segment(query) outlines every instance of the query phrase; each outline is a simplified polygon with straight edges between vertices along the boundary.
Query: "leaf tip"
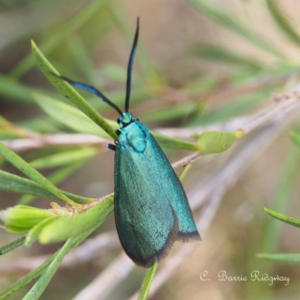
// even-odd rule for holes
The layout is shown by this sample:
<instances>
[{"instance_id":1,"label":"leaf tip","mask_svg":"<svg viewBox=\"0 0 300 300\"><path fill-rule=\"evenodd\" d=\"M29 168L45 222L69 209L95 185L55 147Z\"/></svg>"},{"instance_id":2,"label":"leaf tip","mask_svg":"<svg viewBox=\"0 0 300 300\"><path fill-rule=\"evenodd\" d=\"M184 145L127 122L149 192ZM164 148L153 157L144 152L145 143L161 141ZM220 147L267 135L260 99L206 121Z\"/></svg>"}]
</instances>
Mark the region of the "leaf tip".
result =
<instances>
[{"instance_id":1,"label":"leaf tip","mask_svg":"<svg viewBox=\"0 0 300 300\"><path fill-rule=\"evenodd\" d=\"M37 47L34 41L35 40L31 40L31 45L33 49Z\"/></svg>"},{"instance_id":2,"label":"leaf tip","mask_svg":"<svg viewBox=\"0 0 300 300\"><path fill-rule=\"evenodd\" d=\"M24 246L29 247L34 243L30 240L28 235L27 234L24 244Z\"/></svg>"}]
</instances>

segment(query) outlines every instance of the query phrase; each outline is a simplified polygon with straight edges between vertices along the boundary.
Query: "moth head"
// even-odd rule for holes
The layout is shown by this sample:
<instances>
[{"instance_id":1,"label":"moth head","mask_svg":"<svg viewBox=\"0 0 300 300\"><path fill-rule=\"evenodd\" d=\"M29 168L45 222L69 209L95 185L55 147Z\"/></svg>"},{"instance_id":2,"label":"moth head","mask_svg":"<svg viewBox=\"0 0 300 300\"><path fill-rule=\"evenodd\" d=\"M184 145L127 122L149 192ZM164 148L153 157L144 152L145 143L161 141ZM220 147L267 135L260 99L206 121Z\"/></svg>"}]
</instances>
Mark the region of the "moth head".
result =
<instances>
[{"instance_id":1,"label":"moth head","mask_svg":"<svg viewBox=\"0 0 300 300\"><path fill-rule=\"evenodd\" d=\"M120 128L123 128L135 121L135 120L131 113L129 112L123 112L119 117L117 120L118 125L119 123Z\"/></svg>"}]
</instances>

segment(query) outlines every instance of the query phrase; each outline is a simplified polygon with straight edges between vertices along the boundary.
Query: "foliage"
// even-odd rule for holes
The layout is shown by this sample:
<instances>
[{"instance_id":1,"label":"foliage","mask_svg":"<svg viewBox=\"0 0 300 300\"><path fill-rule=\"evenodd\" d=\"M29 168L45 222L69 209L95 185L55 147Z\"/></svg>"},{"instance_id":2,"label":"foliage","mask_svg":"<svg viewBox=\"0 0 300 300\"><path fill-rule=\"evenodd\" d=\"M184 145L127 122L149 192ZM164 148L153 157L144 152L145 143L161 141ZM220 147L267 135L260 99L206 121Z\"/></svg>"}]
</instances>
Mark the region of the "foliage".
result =
<instances>
[{"instance_id":1,"label":"foliage","mask_svg":"<svg viewBox=\"0 0 300 300\"><path fill-rule=\"evenodd\" d=\"M94 97L85 98L68 84L52 74L63 73L75 79L80 78L95 85L119 106L123 107L123 85L126 79L125 64L103 63L95 73L95 63L92 58L97 49L104 46L116 27L129 45L121 49L129 51L134 29L133 20L123 13L123 3L96 0L84 5L78 1L66 18L65 14L73 2L46 1L42 4L36 1L24 1L26 7L35 11L51 11L43 21L36 14L33 21L41 25L30 28L19 36L7 37L5 48L7 56L11 49L23 48L32 35L36 43L32 42L32 54L24 55L16 50L17 56L22 57L9 70L6 75L0 75L0 95L16 107L25 107L39 112L35 116L25 114L17 121L3 113L0 119L0 164L0 190L23 195L16 204L10 200L1 213L1 218L7 231L11 233L26 233L26 236L0 247L0 254L4 255L23 245L32 246L37 240L42 244L63 242L62 246L43 263L15 282L0 294L0 299L4 299L37 279L23 299L39 299L67 254L76 248L106 221L113 210L113 195L97 195L87 197L68 192L57 187L98 155L104 153L105 143L118 138L114 130L118 127L116 122L101 116L110 111L108 106ZM172 81L166 71L155 64L143 42L139 43L131 98L132 110L140 109L142 122L152 124L180 124L183 129L196 128L196 133L181 138L179 128L172 128L174 135L167 135L153 131L153 135L164 149L195 151L201 154L213 154L232 150L244 133L240 128L226 132L213 130L205 130L205 126L218 125L231 118L259 109L269 95L286 89L285 84L298 80L298 64L282 49L227 10L204 0L189 0L186 7L213 20L218 27L229 31L271 59L274 63L268 64L255 56L251 57L235 48L211 43L191 41L185 48L185 53L189 60L210 62L224 65L226 78L210 72L199 72L191 78L183 78L178 87L172 86ZM288 209L298 172L299 151L291 145L271 209L266 209L267 213L282 221L299 227L299 221L282 214ZM277 253L281 230L280 223L266 220L263 231L257 237L257 244L262 244L260 257L270 261L299 264L299 253ZM279 31L295 46L299 46L300 36L275 0L266 0L265 10L273 19ZM146 299L156 271L156 264L146 272L138 299ZM61 94L43 87L34 87L23 78L43 78L36 65ZM6 1L0 7L8 17L11 9L23 9L19 4L11 4ZM66 206L53 202L42 209L33 203L39 198L58 201ZM298 132L293 130L291 137L297 145L300 140ZM191 168L199 173L194 163L187 164L184 174ZM84 135L84 143L74 140L79 133ZM264 291L259 287L257 293L273 292L271 286ZM13 28L20 26L22 20L12 24ZM214 100L218 101L218 93L221 98L218 105L213 104ZM16 148L14 142L21 142L21 148ZM105 176L105 171L99 167L100 173ZM272 275L274 270L266 268ZM143 31L143 17L140 25ZM20 176L19 172L23 173L27 178ZM57 139L63 134L64 140ZM249 291L247 297L254 296Z\"/></svg>"}]
</instances>

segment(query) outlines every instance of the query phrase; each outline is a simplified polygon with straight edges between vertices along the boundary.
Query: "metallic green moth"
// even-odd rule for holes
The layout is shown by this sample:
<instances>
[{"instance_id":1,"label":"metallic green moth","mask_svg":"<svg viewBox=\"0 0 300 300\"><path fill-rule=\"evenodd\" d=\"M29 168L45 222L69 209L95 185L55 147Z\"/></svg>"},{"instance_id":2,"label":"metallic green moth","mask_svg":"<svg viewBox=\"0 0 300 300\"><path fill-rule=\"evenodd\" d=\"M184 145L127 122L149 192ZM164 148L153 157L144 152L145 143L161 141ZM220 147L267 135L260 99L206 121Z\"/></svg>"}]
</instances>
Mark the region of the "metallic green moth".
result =
<instances>
[{"instance_id":1,"label":"metallic green moth","mask_svg":"<svg viewBox=\"0 0 300 300\"><path fill-rule=\"evenodd\" d=\"M196 227L183 187L164 153L146 126L132 116L129 110L132 68L139 34L139 20L138 18L136 31L127 70L127 77L125 107L124 113L112 102L98 90L91 86L71 80L63 76L57 76L76 87L84 89L95 94L115 109L120 115L118 119L120 130L116 131L119 137L115 145L111 144L107 145L108 148L115 151L115 166L114 173L115 189L115 222L120 241L125 252L138 265L145 267L150 267L156 262L167 256L173 244L177 240L183 242L191 242L201 239Z\"/></svg>"}]
</instances>

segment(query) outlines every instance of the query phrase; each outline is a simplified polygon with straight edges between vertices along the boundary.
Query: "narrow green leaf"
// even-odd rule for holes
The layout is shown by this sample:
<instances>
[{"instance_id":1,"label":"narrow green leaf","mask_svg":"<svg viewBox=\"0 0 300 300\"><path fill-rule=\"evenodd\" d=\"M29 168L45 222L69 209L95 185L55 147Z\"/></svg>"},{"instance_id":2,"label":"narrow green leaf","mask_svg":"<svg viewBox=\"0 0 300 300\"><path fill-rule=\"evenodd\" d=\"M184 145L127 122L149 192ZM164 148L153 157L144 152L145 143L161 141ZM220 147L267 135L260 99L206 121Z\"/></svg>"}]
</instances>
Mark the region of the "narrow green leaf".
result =
<instances>
[{"instance_id":1,"label":"narrow green leaf","mask_svg":"<svg viewBox=\"0 0 300 300\"><path fill-rule=\"evenodd\" d=\"M44 244L60 242L72 237L76 236L84 231L88 230L98 224L98 226L102 223L113 210L113 203L114 199L113 195L104 200L100 203L83 213L74 216L69 218L58 219L46 226L42 231L39 238L40 242Z\"/></svg>"},{"instance_id":2,"label":"narrow green leaf","mask_svg":"<svg viewBox=\"0 0 300 300\"><path fill-rule=\"evenodd\" d=\"M191 50L193 54L200 58L210 60L216 63L222 63L238 65L245 67L250 68L257 70L264 68L259 62L253 59L250 59L247 57L242 56L230 50L220 46L199 43L192 47Z\"/></svg>"},{"instance_id":3,"label":"narrow green leaf","mask_svg":"<svg viewBox=\"0 0 300 300\"><path fill-rule=\"evenodd\" d=\"M269 260L275 262L289 264L300 264L300 253L260 253L256 255L259 258L266 259L264 260Z\"/></svg>"},{"instance_id":4,"label":"narrow green leaf","mask_svg":"<svg viewBox=\"0 0 300 300\"><path fill-rule=\"evenodd\" d=\"M278 48L270 43L265 37L261 37L258 33L253 31L248 27L246 25L239 22L234 18L227 13L222 10L215 5L211 4L211 2L204 0L189 0L190 3L195 6L198 10L202 11L205 15L213 19L222 25L226 27L236 33L256 46L272 54L281 59L285 57Z\"/></svg>"},{"instance_id":5,"label":"narrow green leaf","mask_svg":"<svg viewBox=\"0 0 300 300\"><path fill-rule=\"evenodd\" d=\"M276 0L266 0L267 5L272 16L275 21L280 29L282 30L282 32L286 34L289 39L297 45L300 46L300 37L298 33L294 30L294 26L291 25L286 18L282 10L278 5Z\"/></svg>"},{"instance_id":6,"label":"narrow green leaf","mask_svg":"<svg viewBox=\"0 0 300 300\"><path fill-rule=\"evenodd\" d=\"M3 255L23 245L25 241L26 237L22 237L4 246L0 247L0 255Z\"/></svg>"},{"instance_id":7,"label":"narrow green leaf","mask_svg":"<svg viewBox=\"0 0 300 300\"><path fill-rule=\"evenodd\" d=\"M6 160L7 160L18 169L42 187L59 198L72 206L77 207L75 208L80 208L81 206L70 199L58 189L49 181L41 174L38 171L33 168L19 156L11 150L1 143L0 144L0 154L4 156Z\"/></svg>"},{"instance_id":8,"label":"narrow green leaf","mask_svg":"<svg viewBox=\"0 0 300 300\"><path fill-rule=\"evenodd\" d=\"M57 185L67 178L68 178L77 170L84 165L87 160L87 159L80 161L76 163L72 163L66 166L60 168L52 173L48 176L48 180L52 182L53 184ZM97 199L86 198L62 191L65 194L71 199L78 203L82 204L94 202ZM33 195L28 194L24 195L19 199L18 204L28 204L32 202L36 197ZM1 177L1 172L0 174L0 179Z\"/></svg>"},{"instance_id":9,"label":"narrow green leaf","mask_svg":"<svg viewBox=\"0 0 300 300\"><path fill-rule=\"evenodd\" d=\"M270 210L266 211L270 213L274 212L273 216L276 218L278 216L279 218L281 214L275 212L279 211L284 213L290 203L290 200L293 194L297 180L299 172L300 156L300 152L298 148L292 143L291 143L285 159L278 183L277 182L277 187L274 193L274 197L272 205L272 211ZM283 223L273 218L267 218L264 232L262 238L262 251L269 253L276 252L278 245L280 237L282 231ZM297 220L291 219L291 225L296 226ZM283 214L282 216L284 220L285 219Z\"/></svg>"},{"instance_id":10,"label":"narrow green leaf","mask_svg":"<svg viewBox=\"0 0 300 300\"><path fill-rule=\"evenodd\" d=\"M49 191L45 189L33 181L13 174L8 173L4 171L0 170L0 189L5 191L18 193L36 196L36 197L40 197L57 200L61 200L61 199ZM80 204L84 204L93 202L97 199L91 198L87 198L83 197L60 190L63 193L69 198ZM26 203L21 203L24 204Z\"/></svg>"},{"instance_id":11,"label":"narrow green leaf","mask_svg":"<svg viewBox=\"0 0 300 300\"><path fill-rule=\"evenodd\" d=\"M38 65L44 74L49 80L57 89L59 91L74 105L79 109L99 126L109 135L116 141L118 137L114 130L98 112L90 105L86 101L73 87L63 80L52 75L53 74L59 74L37 47L32 40L32 50Z\"/></svg>"},{"instance_id":12,"label":"narrow green leaf","mask_svg":"<svg viewBox=\"0 0 300 300\"><path fill-rule=\"evenodd\" d=\"M138 298L138 300L146 300L150 288L155 274L157 269L158 264L159 263L155 262L152 267L148 268L145 274L144 278L140 291Z\"/></svg>"},{"instance_id":13,"label":"narrow green leaf","mask_svg":"<svg viewBox=\"0 0 300 300\"><path fill-rule=\"evenodd\" d=\"M279 211L285 213L288 207L298 181L300 157L300 152L298 148L291 142L288 151L284 160L281 174L274 192L274 197L273 202L271 207L274 212ZM263 225L264 230L261 237L262 243L261 248L261 252L270 253L274 253L278 252L278 248L280 243L280 239L284 225L284 223L273 217L266 218L264 226ZM271 276L276 274L275 264L265 264L264 271Z\"/></svg>"},{"instance_id":14,"label":"narrow green leaf","mask_svg":"<svg viewBox=\"0 0 300 300\"><path fill-rule=\"evenodd\" d=\"M60 101L55 100L49 97L39 94L32 95L36 101L41 108L50 116L59 122L71 128L76 131L95 135L107 138L111 137L102 129L83 113L79 110L71 106ZM107 120L108 123L115 129L118 127L116 122L111 121Z\"/></svg>"},{"instance_id":15,"label":"narrow green leaf","mask_svg":"<svg viewBox=\"0 0 300 300\"><path fill-rule=\"evenodd\" d=\"M277 219L294 226L296 227L300 227L300 220L293 218L277 212L266 208L263 209L271 216Z\"/></svg>"},{"instance_id":16,"label":"narrow green leaf","mask_svg":"<svg viewBox=\"0 0 300 300\"><path fill-rule=\"evenodd\" d=\"M43 274L30 290L25 296L22 300L38 300L42 294L55 273L58 268L60 265L64 257L71 251L73 243L75 238L70 238L58 252L54 259L53 260L49 265Z\"/></svg>"},{"instance_id":17,"label":"narrow green leaf","mask_svg":"<svg viewBox=\"0 0 300 300\"><path fill-rule=\"evenodd\" d=\"M84 160L93 156L98 153L98 149L94 147L83 147L85 148L76 149L72 149L68 151L63 152L50 155L39 158L32 161L30 163L31 166L37 169L56 167L66 165L72 163L76 163L79 161Z\"/></svg>"}]
</instances>

